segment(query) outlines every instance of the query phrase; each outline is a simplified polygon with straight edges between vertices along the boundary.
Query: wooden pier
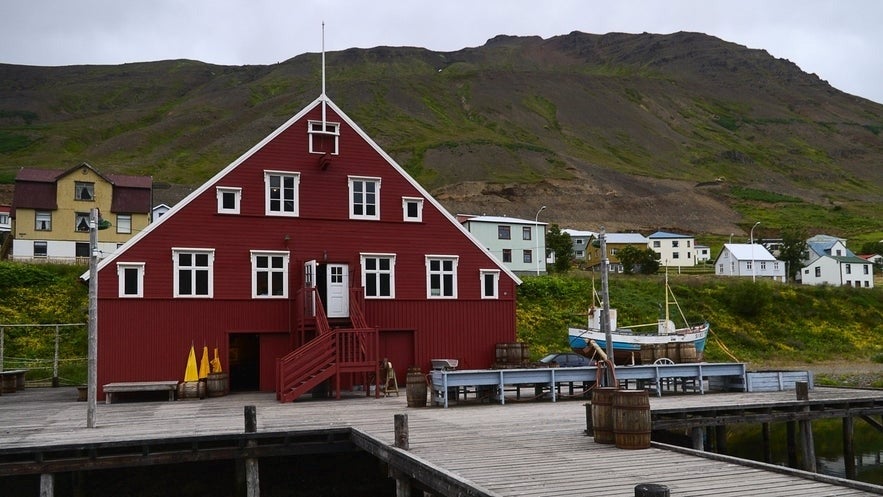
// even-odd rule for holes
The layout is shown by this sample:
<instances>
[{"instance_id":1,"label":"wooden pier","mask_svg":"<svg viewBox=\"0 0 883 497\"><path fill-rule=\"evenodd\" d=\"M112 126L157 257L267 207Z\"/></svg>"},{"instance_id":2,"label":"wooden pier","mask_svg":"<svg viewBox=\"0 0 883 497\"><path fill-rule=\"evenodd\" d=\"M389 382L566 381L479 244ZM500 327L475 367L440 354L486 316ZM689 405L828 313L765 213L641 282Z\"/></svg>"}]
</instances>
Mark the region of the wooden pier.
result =
<instances>
[{"instance_id":1,"label":"wooden pier","mask_svg":"<svg viewBox=\"0 0 883 497\"><path fill-rule=\"evenodd\" d=\"M272 393L233 394L203 400L130 402L98 405L95 428L86 428L86 409L74 388L30 389L0 398L0 479L24 468L51 481L53 450L75 450L84 461L101 461L102 448L113 448L105 455L123 457L121 446L130 445L136 452L134 460L147 465L153 451L147 441L159 448L166 441L187 447L176 452L180 457L200 458L227 450L227 457L261 458L261 449L268 453L305 442L317 448L326 440L330 450L362 449L389 464L390 472L403 483L431 489L434 495L515 496L632 496L636 485L649 482L668 486L672 496L854 496L883 494L883 487L685 449L677 450L655 442L651 449L627 450L597 443L586 434L586 407L584 401L555 402L506 400L506 406L494 403L467 403L448 409L437 407L407 408L406 397L364 397L365 393L340 400L305 400L280 405ZM707 409L748 404L769 405L794 402L794 391L762 393L730 393L669 395L650 398L652 411L669 413L689 407ZM826 399L873 399L883 402L882 392L818 388L812 391L813 402L822 403ZM406 413L409 433L407 448L397 447L394 417ZM255 406L254 433L245 433L243 414L246 406ZM243 443L248 437L265 439L266 446ZM68 461L67 470L89 467Z\"/></svg>"}]
</instances>

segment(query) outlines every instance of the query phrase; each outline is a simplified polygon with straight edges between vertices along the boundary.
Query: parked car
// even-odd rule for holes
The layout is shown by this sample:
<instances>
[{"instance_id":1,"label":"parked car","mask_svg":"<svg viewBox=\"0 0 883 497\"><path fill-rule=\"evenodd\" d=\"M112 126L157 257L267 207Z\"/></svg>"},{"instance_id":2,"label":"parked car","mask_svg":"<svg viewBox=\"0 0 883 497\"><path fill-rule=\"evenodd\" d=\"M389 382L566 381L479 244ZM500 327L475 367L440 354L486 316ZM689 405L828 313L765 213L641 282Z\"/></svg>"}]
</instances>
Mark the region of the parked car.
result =
<instances>
[{"instance_id":1,"label":"parked car","mask_svg":"<svg viewBox=\"0 0 883 497\"><path fill-rule=\"evenodd\" d=\"M538 361L543 365L554 367L582 367L594 365L594 361L580 354L569 352L565 352L563 353L553 353L546 356Z\"/></svg>"}]
</instances>

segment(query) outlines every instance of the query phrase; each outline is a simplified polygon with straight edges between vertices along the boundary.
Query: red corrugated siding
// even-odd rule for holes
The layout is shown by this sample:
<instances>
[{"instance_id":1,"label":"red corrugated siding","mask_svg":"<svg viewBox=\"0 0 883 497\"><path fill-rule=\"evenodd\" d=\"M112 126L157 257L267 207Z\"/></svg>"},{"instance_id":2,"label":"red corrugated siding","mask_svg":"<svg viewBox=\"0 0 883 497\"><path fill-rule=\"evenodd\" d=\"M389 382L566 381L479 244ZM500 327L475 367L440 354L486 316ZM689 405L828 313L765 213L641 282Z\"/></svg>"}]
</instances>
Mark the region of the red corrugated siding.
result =
<instances>
[{"instance_id":1,"label":"red corrugated siding","mask_svg":"<svg viewBox=\"0 0 883 497\"><path fill-rule=\"evenodd\" d=\"M288 128L175 214L163 220L134 245L118 255L116 262L145 262L144 299L117 299L118 283L115 264L111 263L99 273L100 307L99 382L182 378L190 344L220 348L225 361L228 331L277 332L290 330L288 301L252 300L250 250L290 250L290 295L303 281L302 267L305 260L349 264L352 286L361 286L360 252L396 253L396 299L367 301L368 323L386 329L414 329L418 360L428 370L430 358L455 357L466 367L487 367L493 361L496 343L515 341L515 283L503 272L500 278L500 300L480 300L480 269L495 269L497 264L463 235L459 229L429 202L424 202L423 223L402 222L402 196L416 197L421 194L351 129L341 121L340 152L325 169L319 168L319 155L307 154L306 120L321 118L318 106L308 117ZM213 299L173 299L172 247L215 248ZM300 172L299 218L269 217L264 215L264 170ZM381 177L381 221L354 221L348 219L348 175ZM458 300L426 300L425 256L429 254L458 255ZM242 187L241 214L235 215L217 214L216 186ZM329 108L329 121L339 120Z\"/></svg>"}]
</instances>

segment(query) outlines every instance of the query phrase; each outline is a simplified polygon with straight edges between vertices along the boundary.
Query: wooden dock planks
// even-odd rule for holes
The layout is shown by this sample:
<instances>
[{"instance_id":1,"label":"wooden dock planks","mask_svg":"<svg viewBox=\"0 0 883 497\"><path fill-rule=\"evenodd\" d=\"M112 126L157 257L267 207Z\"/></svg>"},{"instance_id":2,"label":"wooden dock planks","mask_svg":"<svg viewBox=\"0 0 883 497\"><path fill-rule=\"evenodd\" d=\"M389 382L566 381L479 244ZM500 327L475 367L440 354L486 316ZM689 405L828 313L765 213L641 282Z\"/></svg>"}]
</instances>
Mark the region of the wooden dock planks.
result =
<instances>
[{"instance_id":1,"label":"wooden dock planks","mask_svg":"<svg viewBox=\"0 0 883 497\"><path fill-rule=\"evenodd\" d=\"M76 389L29 389L17 395L16 402L0 402L0 452L13 448L244 432L244 405L256 405L258 432L356 427L386 446L393 443L393 416L402 413L408 414L410 437L408 454L485 489L492 495L538 497L599 495L630 496L638 483L659 483L669 486L672 496L854 496L883 494L883 488L868 486L857 490L843 485L800 477L799 473L789 474L657 448L641 450L624 450L596 443L585 434L585 403L581 401L541 401L462 405L447 409L437 407L407 408L405 396L376 398L360 396L341 400L306 400L280 405L272 393L234 394L202 400L167 402L132 402L98 406L95 429L85 428L86 406L76 401ZM793 391L756 394L723 394L670 396L651 400L651 408L673 409L689 405L737 405L741 402L791 401ZM830 396L867 396L869 392L831 390ZM818 387L810 396L820 399L826 392Z\"/></svg>"}]
</instances>

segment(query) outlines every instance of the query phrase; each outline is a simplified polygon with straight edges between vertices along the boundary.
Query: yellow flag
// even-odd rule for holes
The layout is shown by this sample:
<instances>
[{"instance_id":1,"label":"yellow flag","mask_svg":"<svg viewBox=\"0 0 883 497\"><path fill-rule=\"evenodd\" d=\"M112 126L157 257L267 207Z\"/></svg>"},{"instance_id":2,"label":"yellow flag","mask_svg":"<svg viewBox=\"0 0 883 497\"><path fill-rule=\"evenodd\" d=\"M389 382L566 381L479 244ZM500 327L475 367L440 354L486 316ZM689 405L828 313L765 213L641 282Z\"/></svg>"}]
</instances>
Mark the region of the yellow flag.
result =
<instances>
[{"instance_id":1,"label":"yellow flag","mask_svg":"<svg viewBox=\"0 0 883 497\"><path fill-rule=\"evenodd\" d=\"M185 372L184 379L185 382L194 381L198 381L199 377L198 376L197 365L195 355L195 351L192 345L191 348L188 359Z\"/></svg>"},{"instance_id":2,"label":"yellow flag","mask_svg":"<svg viewBox=\"0 0 883 497\"><path fill-rule=\"evenodd\" d=\"M204 379L208 377L209 371L209 366L208 347L204 345L204 348L200 362L199 371L198 375L199 379Z\"/></svg>"}]
</instances>

